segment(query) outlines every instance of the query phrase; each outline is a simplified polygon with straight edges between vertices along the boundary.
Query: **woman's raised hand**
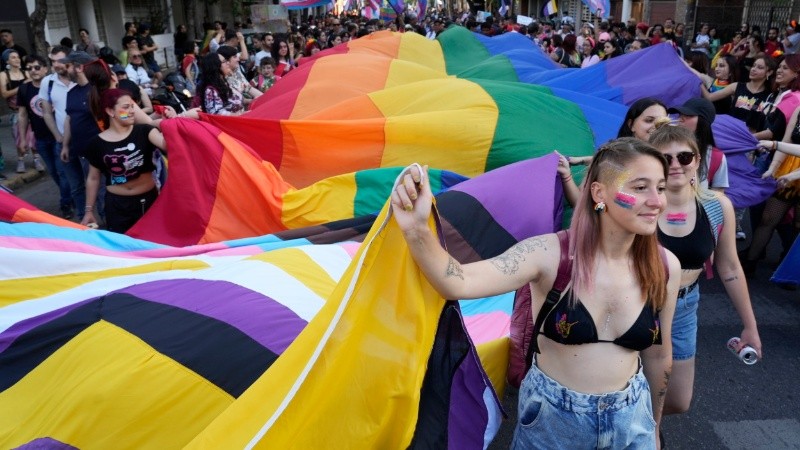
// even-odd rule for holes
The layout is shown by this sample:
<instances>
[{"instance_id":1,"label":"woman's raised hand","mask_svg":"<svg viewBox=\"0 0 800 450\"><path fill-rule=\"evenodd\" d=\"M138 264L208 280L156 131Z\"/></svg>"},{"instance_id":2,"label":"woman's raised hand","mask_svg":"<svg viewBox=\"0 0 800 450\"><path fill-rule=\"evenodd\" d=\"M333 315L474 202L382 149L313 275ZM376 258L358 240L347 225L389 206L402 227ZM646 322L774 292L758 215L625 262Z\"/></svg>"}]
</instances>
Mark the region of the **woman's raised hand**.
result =
<instances>
[{"instance_id":1,"label":"woman's raised hand","mask_svg":"<svg viewBox=\"0 0 800 450\"><path fill-rule=\"evenodd\" d=\"M431 211L432 195L428 175L428 166L422 167L418 164L414 164L403 170L391 194L391 202L393 213L398 224L403 231L410 231L418 227L427 227L427 221Z\"/></svg>"}]
</instances>

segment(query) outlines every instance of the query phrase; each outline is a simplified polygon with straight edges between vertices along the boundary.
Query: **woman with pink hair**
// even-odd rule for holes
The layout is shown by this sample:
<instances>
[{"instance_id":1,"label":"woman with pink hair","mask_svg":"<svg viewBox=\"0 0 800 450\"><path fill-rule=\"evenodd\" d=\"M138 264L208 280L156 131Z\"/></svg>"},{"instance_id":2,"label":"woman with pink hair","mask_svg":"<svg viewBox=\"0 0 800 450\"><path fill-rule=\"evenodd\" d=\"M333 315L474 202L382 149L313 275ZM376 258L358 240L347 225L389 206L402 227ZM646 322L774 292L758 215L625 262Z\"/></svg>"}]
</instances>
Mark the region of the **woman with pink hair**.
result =
<instances>
[{"instance_id":1,"label":"woman with pink hair","mask_svg":"<svg viewBox=\"0 0 800 450\"><path fill-rule=\"evenodd\" d=\"M666 161L650 144L634 138L622 138L603 145L593 158L567 235L572 281L551 308L546 309L541 334L530 342L537 352L519 390L519 420L511 448L562 448L567 437L572 448L595 448L600 441L610 448L655 448L663 400L671 370L671 328L680 277L680 266L675 256L660 250L655 234L658 218L665 206ZM401 175L401 181L391 194L392 211L414 259L432 285L446 299L466 299L486 297L508 292L530 283L532 317L537 317L552 289L559 266L562 235L548 234L525 239L497 257L464 265L450 256L427 226L433 199L426 172L413 165Z\"/></svg>"}]
</instances>

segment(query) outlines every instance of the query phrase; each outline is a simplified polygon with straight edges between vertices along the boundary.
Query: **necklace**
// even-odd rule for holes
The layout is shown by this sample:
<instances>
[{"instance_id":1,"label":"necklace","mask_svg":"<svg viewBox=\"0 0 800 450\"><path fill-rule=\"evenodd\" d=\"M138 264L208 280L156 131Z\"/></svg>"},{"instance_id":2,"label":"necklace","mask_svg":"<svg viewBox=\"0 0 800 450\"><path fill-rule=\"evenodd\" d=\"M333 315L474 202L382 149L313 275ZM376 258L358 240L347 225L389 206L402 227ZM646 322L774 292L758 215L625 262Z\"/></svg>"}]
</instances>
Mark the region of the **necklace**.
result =
<instances>
[{"instance_id":1,"label":"necklace","mask_svg":"<svg viewBox=\"0 0 800 450\"><path fill-rule=\"evenodd\" d=\"M606 317L605 322L603 328L603 332L608 331L613 313L615 312L618 306L618 301L614 301L612 302L608 302L606 306Z\"/></svg>"}]
</instances>

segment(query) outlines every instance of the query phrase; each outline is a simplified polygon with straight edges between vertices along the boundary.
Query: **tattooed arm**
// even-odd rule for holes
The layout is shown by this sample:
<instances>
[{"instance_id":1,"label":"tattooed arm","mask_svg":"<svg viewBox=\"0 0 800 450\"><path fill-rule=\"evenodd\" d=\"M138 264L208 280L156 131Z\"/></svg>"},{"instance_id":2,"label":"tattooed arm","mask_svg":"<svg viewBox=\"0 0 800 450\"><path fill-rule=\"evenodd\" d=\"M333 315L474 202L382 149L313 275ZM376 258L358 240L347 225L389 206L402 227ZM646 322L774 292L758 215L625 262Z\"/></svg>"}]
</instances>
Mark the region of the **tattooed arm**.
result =
<instances>
[{"instance_id":1,"label":"tattooed arm","mask_svg":"<svg viewBox=\"0 0 800 450\"><path fill-rule=\"evenodd\" d=\"M404 235L412 255L426 277L441 295L450 299L480 298L512 291L530 281L538 280L543 268L557 267L560 250L557 238L554 234L530 238L518 243L499 256L490 259L462 265L443 249L428 227L432 196L426 175L420 173L415 167L407 170L402 184L392 192L393 214Z\"/></svg>"},{"instance_id":2,"label":"tattooed arm","mask_svg":"<svg viewBox=\"0 0 800 450\"><path fill-rule=\"evenodd\" d=\"M735 216L732 205L729 199L722 195L717 195L722 207L724 219L723 226L714 256L714 263L724 287L744 326L741 336L741 346L750 345L758 352L759 358L763 357L761 343L745 277L737 253L735 234Z\"/></svg>"},{"instance_id":3,"label":"tattooed arm","mask_svg":"<svg viewBox=\"0 0 800 450\"><path fill-rule=\"evenodd\" d=\"M667 301L659 313L659 319L662 345L654 345L641 352L643 371L649 383L654 419L657 425L656 435L657 440L665 397L672 368L672 352L671 329L677 298L677 294L681 279L680 273L681 269L680 264L675 256L671 252L667 252L668 256L670 275L667 290Z\"/></svg>"}]
</instances>

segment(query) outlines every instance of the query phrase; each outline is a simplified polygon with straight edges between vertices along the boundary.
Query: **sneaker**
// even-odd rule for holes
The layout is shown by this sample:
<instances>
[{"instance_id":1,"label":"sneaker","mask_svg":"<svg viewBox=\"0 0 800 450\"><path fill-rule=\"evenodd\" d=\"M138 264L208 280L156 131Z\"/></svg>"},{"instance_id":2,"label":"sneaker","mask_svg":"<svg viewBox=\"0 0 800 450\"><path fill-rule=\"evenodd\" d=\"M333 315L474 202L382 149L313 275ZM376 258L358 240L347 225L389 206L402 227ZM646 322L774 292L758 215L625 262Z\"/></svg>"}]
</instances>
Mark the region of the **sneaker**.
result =
<instances>
[{"instance_id":1,"label":"sneaker","mask_svg":"<svg viewBox=\"0 0 800 450\"><path fill-rule=\"evenodd\" d=\"M34 160L34 165L35 169L39 172L45 172L46 169L41 159L37 156L35 156L33 162Z\"/></svg>"},{"instance_id":2,"label":"sneaker","mask_svg":"<svg viewBox=\"0 0 800 450\"><path fill-rule=\"evenodd\" d=\"M25 173L26 170L24 160L20 159L19 159L17 163L16 172L19 173Z\"/></svg>"},{"instance_id":3,"label":"sneaker","mask_svg":"<svg viewBox=\"0 0 800 450\"><path fill-rule=\"evenodd\" d=\"M746 239L746 235L744 231L737 231L736 234L736 239L739 240L744 240Z\"/></svg>"}]
</instances>

